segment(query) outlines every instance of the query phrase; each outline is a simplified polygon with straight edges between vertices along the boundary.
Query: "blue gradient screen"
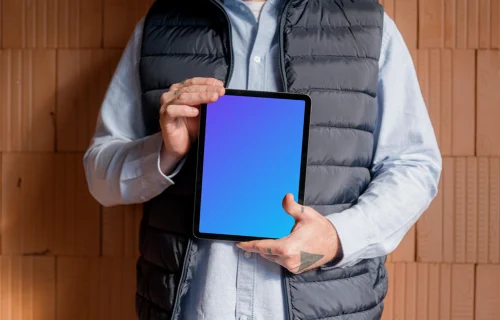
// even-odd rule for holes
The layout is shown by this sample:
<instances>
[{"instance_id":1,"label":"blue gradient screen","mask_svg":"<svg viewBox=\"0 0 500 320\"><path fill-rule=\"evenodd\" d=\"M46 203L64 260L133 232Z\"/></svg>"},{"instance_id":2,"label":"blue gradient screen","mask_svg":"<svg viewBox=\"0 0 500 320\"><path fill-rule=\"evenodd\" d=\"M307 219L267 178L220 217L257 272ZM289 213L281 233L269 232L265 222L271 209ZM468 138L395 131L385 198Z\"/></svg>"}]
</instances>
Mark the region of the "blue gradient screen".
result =
<instances>
[{"instance_id":1,"label":"blue gradient screen","mask_svg":"<svg viewBox=\"0 0 500 320\"><path fill-rule=\"evenodd\" d=\"M226 95L219 98L217 102L207 105L202 177L199 232L216 234L270 238L280 238L289 234L294 224L294 219L286 213L282 207L282 200L287 193L292 193L297 202L299 189L304 120L307 103L297 100Z\"/></svg>"}]
</instances>

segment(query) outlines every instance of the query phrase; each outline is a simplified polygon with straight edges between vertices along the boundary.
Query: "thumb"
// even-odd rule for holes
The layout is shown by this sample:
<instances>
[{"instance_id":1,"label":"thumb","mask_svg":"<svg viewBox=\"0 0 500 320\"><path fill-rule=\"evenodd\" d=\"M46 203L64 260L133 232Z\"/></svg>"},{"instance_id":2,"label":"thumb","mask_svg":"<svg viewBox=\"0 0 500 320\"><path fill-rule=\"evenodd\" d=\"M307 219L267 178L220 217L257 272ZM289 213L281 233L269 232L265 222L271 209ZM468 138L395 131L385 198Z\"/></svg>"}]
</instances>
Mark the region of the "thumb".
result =
<instances>
[{"instance_id":1,"label":"thumb","mask_svg":"<svg viewBox=\"0 0 500 320\"><path fill-rule=\"evenodd\" d=\"M304 215L304 211L303 206L299 204L294 200L294 196L290 193L288 193L284 198L282 202L283 209L289 214L297 220L303 219Z\"/></svg>"}]
</instances>

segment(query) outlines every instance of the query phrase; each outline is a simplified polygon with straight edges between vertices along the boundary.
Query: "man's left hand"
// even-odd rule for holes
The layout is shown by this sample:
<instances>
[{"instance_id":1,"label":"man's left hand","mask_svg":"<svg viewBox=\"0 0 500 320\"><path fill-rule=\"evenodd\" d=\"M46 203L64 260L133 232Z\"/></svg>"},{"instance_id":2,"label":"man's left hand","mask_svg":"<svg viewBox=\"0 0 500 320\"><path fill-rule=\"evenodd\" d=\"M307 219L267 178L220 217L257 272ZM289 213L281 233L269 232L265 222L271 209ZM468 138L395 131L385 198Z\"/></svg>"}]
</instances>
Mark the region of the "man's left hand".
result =
<instances>
[{"instance_id":1,"label":"man's left hand","mask_svg":"<svg viewBox=\"0 0 500 320\"><path fill-rule=\"evenodd\" d=\"M301 205L295 202L292 194L288 194L284 197L282 205L285 211L295 219L295 224L290 234L283 238L274 240L270 239L262 240L258 240L238 243L237 246L245 251L258 253L265 258L279 264L287 269L294 274L298 274L318 267L336 258L339 251L340 244L336 230L332 223L315 210L309 207Z\"/></svg>"}]
</instances>

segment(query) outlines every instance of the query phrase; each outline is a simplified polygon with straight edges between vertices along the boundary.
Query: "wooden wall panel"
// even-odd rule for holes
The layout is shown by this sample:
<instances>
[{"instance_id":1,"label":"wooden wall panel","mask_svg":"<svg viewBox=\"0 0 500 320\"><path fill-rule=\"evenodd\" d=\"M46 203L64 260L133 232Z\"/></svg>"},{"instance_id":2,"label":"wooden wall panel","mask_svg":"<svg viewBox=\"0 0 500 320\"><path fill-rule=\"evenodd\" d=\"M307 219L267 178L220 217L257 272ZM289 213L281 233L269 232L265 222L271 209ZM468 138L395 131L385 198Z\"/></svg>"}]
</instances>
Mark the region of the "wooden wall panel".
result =
<instances>
[{"instance_id":1,"label":"wooden wall panel","mask_svg":"<svg viewBox=\"0 0 500 320\"><path fill-rule=\"evenodd\" d=\"M147 12L150 6L155 1L151 0L104 0L104 48L124 48L129 39L136 25L139 21Z\"/></svg>"},{"instance_id":2,"label":"wooden wall panel","mask_svg":"<svg viewBox=\"0 0 500 320\"><path fill-rule=\"evenodd\" d=\"M57 64L57 151L76 151L85 152L95 131L97 116L103 99L116 66L121 54L119 50L59 50Z\"/></svg>"},{"instance_id":3,"label":"wooden wall panel","mask_svg":"<svg viewBox=\"0 0 500 320\"><path fill-rule=\"evenodd\" d=\"M102 252L103 256L118 257L138 257L139 227L142 215L142 205L131 205L129 206L119 206L103 208L102 225Z\"/></svg>"},{"instance_id":4,"label":"wooden wall panel","mask_svg":"<svg viewBox=\"0 0 500 320\"><path fill-rule=\"evenodd\" d=\"M51 257L5 257L0 257L0 319L4 320L51 320L55 319L55 289L56 285L55 262L55 258Z\"/></svg>"},{"instance_id":5,"label":"wooden wall panel","mask_svg":"<svg viewBox=\"0 0 500 320\"><path fill-rule=\"evenodd\" d=\"M419 5L419 48L454 48L463 49L467 48L471 49L484 48L499 48L500 11L499 2L496 0L420 0Z\"/></svg>"},{"instance_id":6,"label":"wooden wall panel","mask_svg":"<svg viewBox=\"0 0 500 320\"><path fill-rule=\"evenodd\" d=\"M100 207L96 201L90 195L86 181L82 161L84 155L76 153L77 154L57 154L54 159L55 169L55 188L56 192L55 219L54 224L55 230L54 253L60 255L99 256L100 252Z\"/></svg>"},{"instance_id":7,"label":"wooden wall panel","mask_svg":"<svg viewBox=\"0 0 500 320\"><path fill-rule=\"evenodd\" d=\"M417 35L418 23L417 19L418 11L418 0L383 0L379 2L384 6L384 8L386 13L393 19L397 26L400 32L403 36L405 43L409 48L417 48Z\"/></svg>"},{"instance_id":8,"label":"wooden wall panel","mask_svg":"<svg viewBox=\"0 0 500 320\"><path fill-rule=\"evenodd\" d=\"M2 156L2 206L1 210L2 218L2 255L48 254L53 251L53 236L55 224L54 218L55 196L53 180L54 176L54 156L50 154L32 154L6 153Z\"/></svg>"},{"instance_id":9,"label":"wooden wall panel","mask_svg":"<svg viewBox=\"0 0 500 320\"><path fill-rule=\"evenodd\" d=\"M3 48L100 48L102 40L102 0L33 0L29 1L13 0L3 0Z\"/></svg>"},{"instance_id":10,"label":"wooden wall panel","mask_svg":"<svg viewBox=\"0 0 500 320\"><path fill-rule=\"evenodd\" d=\"M55 50L5 50L0 52L0 103L2 107L0 111L0 151L54 151L54 124L56 69L55 60L56 54Z\"/></svg>"},{"instance_id":11,"label":"wooden wall panel","mask_svg":"<svg viewBox=\"0 0 500 320\"><path fill-rule=\"evenodd\" d=\"M62 257L57 260L57 272L58 276L57 287L57 319L106 320L135 320L135 267L133 259L113 258L72 258Z\"/></svg>"}]
</instances>

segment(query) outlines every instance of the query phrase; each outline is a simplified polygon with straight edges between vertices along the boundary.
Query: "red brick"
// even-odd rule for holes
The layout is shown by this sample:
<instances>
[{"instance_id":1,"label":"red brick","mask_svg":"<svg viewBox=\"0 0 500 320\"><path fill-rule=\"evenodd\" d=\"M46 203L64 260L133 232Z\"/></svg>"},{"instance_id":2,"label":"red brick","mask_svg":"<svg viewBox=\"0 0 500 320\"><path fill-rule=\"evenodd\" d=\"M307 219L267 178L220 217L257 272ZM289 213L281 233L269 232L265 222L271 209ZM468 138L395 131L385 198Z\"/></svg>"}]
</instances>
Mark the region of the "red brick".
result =
<instances>
[{"instance_id":1,"label":"red brick","mask_svg":"<svg viewBox=\"0 0 500 320\"><path fill-rule=\"evenodd\" d=\"M423 214L417 223L417 235L418 239L417 244L417 261L422 262L436 261L438 262L443 260L443 245L442 241L443 239L442 235L443 229L443 192L442 183L441 181L439 188L438 194L429 207Z\"/></svg>"},{"instance_id":2,"label":"red brick","mask_svg":"<svg viewBox=\"0 0 500 320\"><path fill-rule=\"evenodd\" d=\"M415 226L413 226L408 232L402 240L396 249L388 257L388 261L395 262L415 262L415 253L416 249L415 247L416 235Z\"/></svg>"},{"instance_id":3,"label":"red brick","mask_svg":"<svg viewBox=\"0 0 500 320\"><path fill-rule=\"evenodd\" d=\"M55 66L55 50L6 50L0 52L0 150L5 151L54 151L54 124L56 71Z\"/></svg>"},{"instance_id":4,"label":"red brick","mask_svg":"<svg viewBox=\"0 0 500 320\"><path fill-rule=\"evenodd\" d=\"M57 99L57 151L76 151L85 152L95 131L97 116L110 81L121 53L116 50L59 50L57 64L58 68L57 79L58 94Z\"/></svg>"},{"instance_id":5,"label":"red brick","mask_svg":"<svg viewBox=\"0 0 500 320\"><path fill-rule=\"evenodd\" d=\"M476 269L476 279L475 320L497 320L500 313L500 265L478 265Z\"/></svg>"},{"instance_id":6,"label":"red brick","mask_svg":"<svg viewBox=\"0 0 500 320\"><path fill-rule=\"evenodd\" d=\"M395 283L395 275L394 271L395 265L394 263L386 263L386 267L388 275L388 291L386 296L384 300L384 310L382 315L381 320L391 320L395 319L394 314L394 307L395 309L394 303L395 295L394 297Z\"/></svg>"},{"instance_id":7,"label":"red brick","mask_svg":"<svg viewBox=\"0 0 500 320\"><path fill-rule=\"evenodd\" d=\"M464 320L474 319L474 303L475 281L475 272L474 265L453 264L451 269L452 273L451 307L451 315L453 319Z\"/></svg>"},{"instance_id":8,"label":"red brick","mask_svg":"<svg viewBox=\"0 0 500 320\"><path fill-rule=\"evenodd\" d=\"M445 24L442 18L444 15L444 4L442 0L419 0L419 42L418 44L419 48L439 48L444 46L443 32Z\"/></svg>"},{"instance_id":9,"label":"red brick","mask_svg":"<svg viewBox=\"0 0 500 320\"><path fill-rule=\"evenodd\" d=\"M443 208L443 261L451 263L455 261L455 163L454 159L445 157L443 160L443 167L441 181L442 186Z\"/></svg>"},{"instance_id":10,"label":"red brick","mask_svg":"<svg viewBox=\"0 0 500 320\"><path fill-rule=\"evenodd\" d=\"M142 215L142 207L139 205L131 205L129 206L119 206L103 208L102 227L102 232L103 236L102 241L102 251L103 256L125 257L138 257L139 226Z\"/></svg>"},{"instance_id":11,"label":"red brick","mask_svg":"<svg viewBox=\"0 0 500 320\"><path fill-rule=\"evenodd\" d=\"M500 82L500 51L487 51L479 50L478 55L477 80L477 155L481 155L500 156L500 127L497 123L500 118L500 91L497 86Z\"/></svg>"},{"instance_id":12,"label":"red brick","mask_svg":"<svg viewBox=\"0 0 500 320\"><path fill-rule=\"evenodd\" d=\"M475 55L473 50L418 50L417 69L421 88L433 125L442 155L474 155L475 149L474 133L475 129L475 91L474 87L475 61Z\"/></svg>"},{"instance_id":13,"label":"red brick","mask_svg":"<svg viewBox=\"0 0 500 320\"><path fill-rule=\"evenodd\" d=\"M500 263L500 158L491 158L489 165L489 207L489 257L488 262L493 263Z\"/></svg>"},{"instance_id":14,"label":"red brick","mask_svg":"<svg viewBox=\"0 0 500 320\"><path fill-rule=\"evenodd\" d=\"M55 259L52 257L8 257L4 256L0 258L0 297L0 319L19 320L50 320L55 319L55 288L56 284L55 273Z\"/></svg>"}]
</instances>

